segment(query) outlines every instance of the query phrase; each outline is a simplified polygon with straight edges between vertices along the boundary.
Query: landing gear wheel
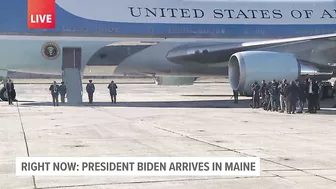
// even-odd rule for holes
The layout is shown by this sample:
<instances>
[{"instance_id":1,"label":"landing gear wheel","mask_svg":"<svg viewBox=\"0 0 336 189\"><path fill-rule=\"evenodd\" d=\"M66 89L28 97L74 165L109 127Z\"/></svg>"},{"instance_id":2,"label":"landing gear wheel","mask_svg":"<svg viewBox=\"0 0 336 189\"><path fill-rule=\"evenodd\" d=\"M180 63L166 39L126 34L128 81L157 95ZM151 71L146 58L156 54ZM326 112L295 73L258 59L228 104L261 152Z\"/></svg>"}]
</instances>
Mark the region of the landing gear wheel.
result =
<instances>
[{"instance_id":1,"label":"landing gear wheel","mask_svg":"<svg viewBox=\"0 0 336 189\"><path fill-rule=\"evenodd\" d=\"M0 89L0 99L3 101L8 101L8 94L5 87L4 87Z\"/></svg>"},{"instance_id":2,"label":"landing gear wheel","mask_svg":"<svg viewBox=\"0 0 336 189\"><path fill-rule=\"evenodd\" d=\"M8 101L8 94L5 87L4 87L0 89L0 99L3 101ZM14 100L12 101L17 101L15 100L16 98L16 92L14 89L12 96L13 94L13 98Z\"/></svg>"}]
</instances>

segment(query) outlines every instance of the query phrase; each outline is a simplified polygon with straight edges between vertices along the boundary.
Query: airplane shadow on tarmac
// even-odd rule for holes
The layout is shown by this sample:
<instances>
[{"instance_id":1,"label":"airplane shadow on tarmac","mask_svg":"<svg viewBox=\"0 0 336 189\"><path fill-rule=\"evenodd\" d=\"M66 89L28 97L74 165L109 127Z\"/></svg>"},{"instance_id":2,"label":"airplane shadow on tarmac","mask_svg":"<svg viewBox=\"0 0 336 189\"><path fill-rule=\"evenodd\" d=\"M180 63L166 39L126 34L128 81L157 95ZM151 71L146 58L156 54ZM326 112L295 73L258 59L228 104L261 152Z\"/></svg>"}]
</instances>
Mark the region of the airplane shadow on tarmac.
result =
<instances>
[{"instance_id":1,"label":"airplane shadow on tarmac","mask_svg":"<svg viewBox=\"0 0 336 189\"><path fill-rule=\"evenodd\" d=\"M113 104L110 102L95 102L92 104L87 103L89 102L84 102L80 105L71 105L66 103L64 104L60 103L60 106L68 106L97 107L132 107L155 108L250 108L251 99L240 99L238 104L234 104L232 99L228 100L201 100L179 101L147 101L125 102L120 102ZM317 111L317 113L312 115L336 115L336 105L332 108L331 104L334 103L329 101L326 103L321 103L321 110ZM19 101L22 106L53 106L52 102L47 102L25 101ZM187 97L230 97L230 95L180 95ZM304 109L307 110L307 108Z\"/></svg>"},{"instance_id":2,"label":"airplane shadow on tarmac","mask_svg":"<svg viewBox=\"0 0 336 189\"><path fill-rule=\"evenodd\" d=\"M61 104L60 102L60 106L73 106L96 107L134 107L157 108L248 108L251 101L252 100L247 100L243 99L245 100L240 100L238 104L234 104L232 100L210 100L188 101L156 101L128 102L118 102L115 104L110 103L112 102L95 102L91 104L87 103L89 102L84 102L83 104L79 105ZM35 102L33 103L22 103L21 106L53 106L52 102Z\"/></svg>"},{"instance_id":3,"label":"airplane shadow on tarmac","mask_svg":"<svg viewBox=\"0 0 336 189\"><path fill-rule=\"evenodd\" d=\"M232 97L232 95L182 95L180 96L187 97Z\"/></svg>"}]
</instances>

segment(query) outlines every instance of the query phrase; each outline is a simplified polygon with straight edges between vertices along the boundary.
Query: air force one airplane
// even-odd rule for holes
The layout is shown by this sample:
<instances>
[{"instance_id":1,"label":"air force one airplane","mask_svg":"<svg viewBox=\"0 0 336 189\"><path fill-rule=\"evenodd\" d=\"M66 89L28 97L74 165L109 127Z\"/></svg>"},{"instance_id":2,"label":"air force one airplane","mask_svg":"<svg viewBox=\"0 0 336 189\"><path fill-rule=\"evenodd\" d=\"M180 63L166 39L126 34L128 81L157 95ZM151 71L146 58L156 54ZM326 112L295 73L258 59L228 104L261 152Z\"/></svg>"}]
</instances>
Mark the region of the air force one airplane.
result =
<instances>
[{"instance_id":1,"label":"air force one airplane","mask_svg":"<svg viewBox=\"0 0 336 189\"><path fill-rule=\"evenodd\" d=\"M37 73L61 73L63 69L70 65L64 65L67 59L76 59L72 65L83 71L85 66L115 66L114 73L139 73L165 76L229 76L231 87L240 91L247 91L250 83L264 79L268 80L285 78L289 80L308 75L313 77L320 76L331 79L336 69L332 63L336 63L336 1L332 0L307 1L301 0L286 1L220 0L79 0L56 0L55 16L56 24L55 29L28 29L27 22L29 16L27 10L27 0L10 0L2 3L0 14L0 68L5 76L7 70Z\"/></svg>"}]
</instances>

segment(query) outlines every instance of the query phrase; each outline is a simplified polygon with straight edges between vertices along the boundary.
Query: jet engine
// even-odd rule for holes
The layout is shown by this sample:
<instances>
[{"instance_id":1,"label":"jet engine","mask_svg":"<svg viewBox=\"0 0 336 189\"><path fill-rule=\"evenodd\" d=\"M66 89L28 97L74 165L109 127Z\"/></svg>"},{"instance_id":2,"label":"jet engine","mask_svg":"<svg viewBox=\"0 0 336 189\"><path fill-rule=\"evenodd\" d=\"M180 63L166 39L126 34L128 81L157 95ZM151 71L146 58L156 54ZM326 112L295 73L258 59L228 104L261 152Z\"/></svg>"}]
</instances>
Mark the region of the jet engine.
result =
<instances>
[{"instance_id":1,"label":"jet engine","mask_svg":"<svg viewBox=\"0 0 336 189\"><path fill-rule=\"evenodd\" d=\"M287 53L283 53L263 51L245 51L233 54L230 58L228 67L230 86L231 84L232 89L237 90L243 93L250 93L250 85L256 81L260 84L263 79L267 82L274 80L273 79L277 80L287 79L287 81L297 80L301 76L314 75L333 74L331 73L320 73L318 69L312 66L303 63L296 59L295 55Z\"/></svg>"}]
</instances>

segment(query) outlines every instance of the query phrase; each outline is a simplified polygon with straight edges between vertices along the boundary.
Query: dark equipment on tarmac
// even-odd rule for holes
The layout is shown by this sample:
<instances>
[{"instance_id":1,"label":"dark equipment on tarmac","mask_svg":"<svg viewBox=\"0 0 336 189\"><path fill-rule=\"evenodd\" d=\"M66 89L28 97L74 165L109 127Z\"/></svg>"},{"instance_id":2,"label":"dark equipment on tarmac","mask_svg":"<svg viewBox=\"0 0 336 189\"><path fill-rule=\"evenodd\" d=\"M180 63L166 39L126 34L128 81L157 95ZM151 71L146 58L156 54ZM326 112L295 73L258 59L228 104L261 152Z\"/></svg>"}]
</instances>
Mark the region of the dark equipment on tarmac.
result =
<instances>
[{"instance_id":1,"label":"dark equipment on tarmac","mask_svg":"<svg viewBox=\"0 0 336 189\"><path fill-rule=\"evenodd\" d=\"M0 99L3 101L8 101L8 97L7 92L5 87L4 87L0 89ZM16 92L14 88L13 95L13 101L17 101L16 98Z\"/></svg>"},{"instance_id":2,"label":"dark equipment on tarmac","mask_svg":"<svg viewBox=\"0 0 336 189\"><path fill-rule=\"evenodd\" d=\"M322 85L321 94L322 92L321 96L321 100L330 98L334 98L333 86L332 85L330 82L322 82L321 85Z\"/></svg>"}]
</instances>

